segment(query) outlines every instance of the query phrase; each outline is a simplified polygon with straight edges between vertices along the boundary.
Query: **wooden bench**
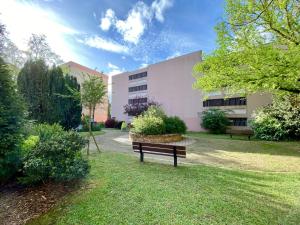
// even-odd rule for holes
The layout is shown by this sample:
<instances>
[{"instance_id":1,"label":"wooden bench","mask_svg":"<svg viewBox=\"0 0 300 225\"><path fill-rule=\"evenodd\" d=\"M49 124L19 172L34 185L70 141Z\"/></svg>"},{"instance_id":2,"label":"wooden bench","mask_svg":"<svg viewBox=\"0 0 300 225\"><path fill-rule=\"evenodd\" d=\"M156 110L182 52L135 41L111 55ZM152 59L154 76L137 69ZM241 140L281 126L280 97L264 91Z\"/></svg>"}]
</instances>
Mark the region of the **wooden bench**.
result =
<instances>
[{"instance_id":1,"label":"wooden bench","mask_svg":"<svg viewBox=\"0 0 300 225\"><path fill-rule=\"evenodd\" d=\"M153 154L157 155L170 156L174 157L174 167L178 166L177 165L177 159L178 157L182 158L186 158L186 150L185 146L181 146L162 144L156 144L140 142L132 142L132 145L134 152L139 152L140 154L140 161L143 162L144 160L144 154Z\"/></svg>"},{"instance_id":2,"label":"wooden bench","mask_svg":"<svg viewBox=\"0 0 300 225\"><path fill-rule=\"evenodd\" d=\"M250 140L251 136L254 134L252 130L229 130L228 129L227 134L231 135L230 136L231 139L233 135L237 135L248 136L248 140Z\"/></svg>"}]
</instances>

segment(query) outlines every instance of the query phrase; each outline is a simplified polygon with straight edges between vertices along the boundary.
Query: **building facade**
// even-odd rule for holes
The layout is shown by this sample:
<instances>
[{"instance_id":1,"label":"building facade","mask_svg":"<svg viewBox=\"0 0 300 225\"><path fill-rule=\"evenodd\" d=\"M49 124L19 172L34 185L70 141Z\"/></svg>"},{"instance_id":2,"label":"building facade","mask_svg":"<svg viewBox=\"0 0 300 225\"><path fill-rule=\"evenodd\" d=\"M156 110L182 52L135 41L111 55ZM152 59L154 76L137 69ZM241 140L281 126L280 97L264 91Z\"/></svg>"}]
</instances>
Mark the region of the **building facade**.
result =
<instances>
[{"instance_id":1,"label":"building facade","mask_svg":"<svg viewBox=\"0 0 300 225\"><path fill-rule=\"evenodd\" d=\"M81 85L87 78L88 80L88 76L98 76L102 78L104 83L105 83L106 87L108 87L108 76L95 70L89 69L91 68L86 67L74 62L70 61L60 66L64 72L65 73L73 76L77 78L78 83ZM106 96L104 101L101 105L97 105L95 111L94 117L94 121L99 122L104 122L107 120L108 116L108 109L109 105L108 100L108 96ZM88 110L84 108L82 112L84 115L88 115Z\"/></svg>"},{"instance_id":2,"label":"building facade","mask_svg":"<svg viewBox=\"0 0 300 225\"><path fill-rule=\"evenodd\" d=\"M270 95L264 94L256 94L245 97L238 96L233 96L229 98L224 98L224 93L220 92L210 93L206 95L200 91L192 88L195 79L192 75L194 65L202 60L202 51L192 53L147 66L141 69L116 75L112 77L112 92L111 115L118 120L130 122L132 118L128 115L124 114L124 105L136 102L146 102L150 100L158 102L169 116L177 116L184 120L189 130L194 131L201 131L201 119L203 111L212 108L220 108L228 111L228 116L232 123L231 129L249 129L248 122L254 110L258 107L271 103L271 99Z\"/></svg>"}]
</instances>

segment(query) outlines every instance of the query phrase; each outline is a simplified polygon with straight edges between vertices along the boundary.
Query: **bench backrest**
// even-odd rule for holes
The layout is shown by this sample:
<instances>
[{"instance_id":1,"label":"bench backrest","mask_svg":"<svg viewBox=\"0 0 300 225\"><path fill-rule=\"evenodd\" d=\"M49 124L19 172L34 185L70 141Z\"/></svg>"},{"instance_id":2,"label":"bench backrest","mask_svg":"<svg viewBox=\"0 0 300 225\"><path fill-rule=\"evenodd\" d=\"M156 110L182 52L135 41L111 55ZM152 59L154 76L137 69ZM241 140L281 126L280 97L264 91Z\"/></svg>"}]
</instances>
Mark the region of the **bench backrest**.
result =
<instances>
[{"instance_id":1,"label":"bench backrest","mask_svg":"<svg viewBox=\"0 0 300 225\"><path fill-rule=\"evenodd\" d=\"M142 150L142 152L150 154L164 155L169 156L174 156L174 152L176 149L176 153L177 157L185 158L186 156L186 150L185 146L181 146L162 144L158 144L139 142L132 142L132 145L134 152L140 152L140 147Z\"/></svg>"},{"instance_id":2,"label":"bench backrest","mask_svg":"<svg viewBox=\"0 0 300 225\"><path fill-rule=\"evenodd\" d=\"M234 134L249 135L253 135L254 132L251 130L229 130L228 129L227 134Z\"/></svg>"}]
</instances>

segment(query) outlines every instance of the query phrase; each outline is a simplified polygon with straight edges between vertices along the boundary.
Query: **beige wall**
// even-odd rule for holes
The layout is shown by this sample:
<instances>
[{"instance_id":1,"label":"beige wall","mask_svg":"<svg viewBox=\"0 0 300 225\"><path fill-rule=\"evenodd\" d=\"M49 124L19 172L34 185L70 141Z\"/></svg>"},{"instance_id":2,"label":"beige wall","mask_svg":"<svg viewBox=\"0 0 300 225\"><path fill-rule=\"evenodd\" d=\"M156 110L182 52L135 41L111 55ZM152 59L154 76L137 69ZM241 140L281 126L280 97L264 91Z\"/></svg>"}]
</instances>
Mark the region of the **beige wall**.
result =
<instances>
[{"instance_id":1,"label":"beige wall","mask_svg":"<svg viewBox=\"0 0 300 225\"><path fill-rule=\"evenodd\" d=\"M111 116L117 118L117 120L124 121L128 121L127 115L123 114L124 110L123 106L127 104L128 102L128 72L127 72L112 77L112 93L111 100L112 98L111 111Z\"/></svg>"},{"instance_id":2,"label":"beige wall","mask_svg":"<svg viewBox=\"0 0 300 225\"><path fill-rule=\"evenodd\" d=\"M195 80L192 75L193 66L198 62L201 61L201 52L200 51L151 65L145 68L130 72L123 73L112 77L112 106L111 111L112 117L116 117L117 120L121 120L130 121L131 118L124 114L123 106L128 103L128 98L134 98L134 96L144 96L161 104L167 114L171 116L178 116L184 120L187 125L189 130L200 130L200 120L198 115L202 110L202 94L197 90L193 90L192 86ZM148 90L139 92L131 93L128 92L128 87L140 85L146 83L148 86ZM129 81L128 76L136 73L147 71L147 77Z\"/></svg>"},{"instance_id":3,"label":"beige wall","mask_svg":"<svg viewBox=\"0 0 300 225\"><path fill-rule=\"evenodd\" d=\"M148 79L148 89L149 97L160 103L168 115L173 116L178 116L184 120L189 130L201 130L200 121L198 114L202 111L202 96L200 92L192 88L195 79L192 75L193 66L198 62L201 61L201 52L194 53L172 59L149 66L148 71L149 74Z\"/></svg>"},{"instance_id":4,"label":"beige wall","mask_svg":"<svg viewBox=\"0 0 300 225\"><path fill-rule=\"evenodd\" d=\"M255 110L259 107L270 104L272 99L270 94L254 94L247 96L247 105L222 106L218 107L203 107L203 101L207 99L215 99L224 98L225 94L222 92L210 93L204 96L201 91L192 89L195 79L192 75L193 67L197 62L201 61L201 51L185 55L151 65L145 68L130 72L123 73L112 77L112 108L111 115L118 120L130 121L132 119L124 114L123 106L128 103L128 99L134 96L144 96L161 104L168 116L178 116L186 122L189 131L199 131L203 130L200 125L203 111L213 108L219 108L224 110L228 110L228 118L245 118L249 119ZM128 87L147 84L149 90L131 93L128 92ZM127 76L147 71L147 77L134 80L129 80ZM249 129L249 127L243 126L232 126L231 129ZM234 95L233 97L240 97L240 95Z\"/></svg>"},{"instance_id":5,"label":"beige wall","mask_svg":"<svg viewBox=\"0 0 300 225\"><path fill-rule=\"evenodd\" d=\"M87 79L88 79L88 75L95 76L100 76L103 80L107 88L108 86L108 76L107 76L96 71L73 62L67 62L69 63L62 64L60 67L62 68L64 72L77 78L77 80L80 85ZM96 106L96 108L94 116L95 121L99 122L103 122L106 121L108 114L108 97L106 96L103 104L99 105ZM84 108L82 112L84 115L88 115L88 110Z\"/></svg>"}]
</instances>

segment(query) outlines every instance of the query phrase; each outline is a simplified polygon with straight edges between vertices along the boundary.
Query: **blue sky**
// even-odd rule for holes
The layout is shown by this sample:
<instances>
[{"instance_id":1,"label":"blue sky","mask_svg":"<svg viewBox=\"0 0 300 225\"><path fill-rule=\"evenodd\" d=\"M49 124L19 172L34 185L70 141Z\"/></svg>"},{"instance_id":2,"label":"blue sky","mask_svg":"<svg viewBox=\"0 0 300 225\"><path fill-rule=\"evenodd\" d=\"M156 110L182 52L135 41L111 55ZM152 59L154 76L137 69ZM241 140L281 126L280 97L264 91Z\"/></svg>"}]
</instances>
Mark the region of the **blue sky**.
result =
<instances>
[{"instance_id":1,"label":"blue sky","mask_svg":"<svg viewBox=\"0 0 300 225\"><path fill-rule=\"evenodd\" d=\"M7 27L10 37L20 49L25 49L27 41L31 33L41 33L45 34L52 49L66 61L74 61L110 75L125 71L129 71L176 56L202 49L206 54L210 52L216 47L214 27L222 18L224 4L223 0L145 0L141 1L127 0L84 0L80 1L68 0L34 0L30 1L0 0L0 19Z\"/></svg>"}]
</instances>

